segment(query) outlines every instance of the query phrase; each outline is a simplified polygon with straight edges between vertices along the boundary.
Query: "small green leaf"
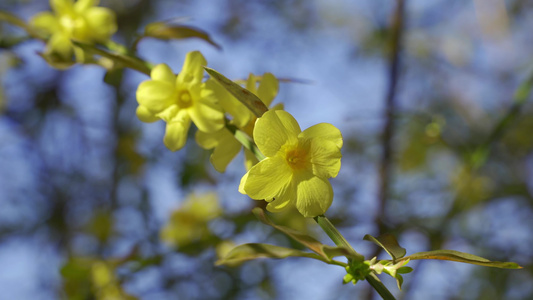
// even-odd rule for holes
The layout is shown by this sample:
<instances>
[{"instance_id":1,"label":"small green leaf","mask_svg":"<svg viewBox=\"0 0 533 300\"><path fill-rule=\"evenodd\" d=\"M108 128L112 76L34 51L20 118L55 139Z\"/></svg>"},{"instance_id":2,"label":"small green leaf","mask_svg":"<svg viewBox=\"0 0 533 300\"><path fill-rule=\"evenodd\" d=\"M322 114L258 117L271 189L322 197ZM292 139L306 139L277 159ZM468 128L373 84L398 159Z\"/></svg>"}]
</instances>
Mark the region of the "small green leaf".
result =
<instances>
[{"instance_id":1,"label":"small green leaf","mask_svg":"<svg viewBox=\"0 0 533 300\"><path fill-rule=\"evenodd\" d=\"M217 265L221 265L236 266L243 262L260 258L268 258L281 259L289 257L306 257L316 259L328 263L330 262L319 255L294 249L288 248L267 244L250 243L238 246L231 250L226 256L215 263Z\"/></svg>"},{"instance_id":2,"label":"small green leaf","mask_svg":"<svg viewBox=\"0 0 533 300\"><path fill-rule=\"evenodd\" d=\"M351 258L355 258L353 252L346 248L342 247L334 247L323 244L312 237L287 227L277 225L272 222L266 215L263 209L259 208L254 208L253 212L260 221L267 225L271 226L287 235L300 243L316 253L325 260L330 261L333 257L340 256L345 256ZM359 260L359 257L356 258Z\"/></svg>"},{"instance_id":3,"label":"small green leaf","mask_svg":"<svg viewBox=\"0 0 533 300\"><path fill-rule=\"evenodd\" d=\"M403 278L400 274L396 274L395 278L396 278L398 289L401 290L401 287L403 283Z\"/></svg>"},{"instance_id":4,"label":"small green leaf","mask_svg":"<svg viewBox=\"0 0 533 300\"><path fill-rule=\"evenodd\" d=\"M394 236L389 234L384 234L376 238L368 234L364 236L364 240L373 242L382 248L391 256L393 261L399 258L402 258L406 253L406 249L401 247Z\"/></svg>"},{"instance_id":5,"label":"small green leaf","mask_svg":"<svg viewBox=\"0 0 533 300\"><path fill-rule=\"evenodd\" d=\"M398 269L397 268L397 273L402 274L407 274L413 271L413 268L405 266L403 267L402 267Z\"/></svg>"},{"instance_id":6,"label":"small green leaf","mask_svg":"<svg viewBox=\"0 0 533 300\"><path fill-rule=\"evenodd\" d=\"M147 63L137 57L121 54L109 52L103 49L98 48L92 45L72 40L73 44L78 47L89 53L95 54L109 59L116 63L122 67L127 67L138 71L147 75L150 75L151 68L149 67Z\"/></svg>"},{"instance_id":7,"label":"small green leaf","mask_svg":"<svg viewBox=\"0 0 533 300\"><path fill-rule=\"evenodd\" d=\"M523 268L516 263L512 262L505 262L491 261L487 259L475 255L457 251L453 250L436 250L432 251L424 252L419 252L403 258L404 259L416 260L425 259L446 260L459 262L483 266L501 268L514 269L518 269Z\"/></svg>"},{"instance_id":8,"label":"small green leaf","mask_svg":"<svg viewBox=\"0 0 533 300\"><path fill-rule=\"evenodd\" d=\"M140 38L150 37L162 40L182 39L191 38L198 38L203 40L207 42L216 48L220 50L221 46L214 42L211 38L208 33L200 29L191 26L171 24L171 23L163 21L164 22L156 22L148 24L145 28L144 35Z\"/></svg>"},{"instance_id":9,"label":"small green leaf","mask_svg":"<svg viewBox=\"0 0 533 300\"><path fill-rule=\"evenodd\" d=\"M216 71L208 67L204 67L208 74L218 82L229 92L247 107L258 117L261 117L268 109L265 105L256 95L227 78L223 75Z\"/></svg>"}]
</instances>

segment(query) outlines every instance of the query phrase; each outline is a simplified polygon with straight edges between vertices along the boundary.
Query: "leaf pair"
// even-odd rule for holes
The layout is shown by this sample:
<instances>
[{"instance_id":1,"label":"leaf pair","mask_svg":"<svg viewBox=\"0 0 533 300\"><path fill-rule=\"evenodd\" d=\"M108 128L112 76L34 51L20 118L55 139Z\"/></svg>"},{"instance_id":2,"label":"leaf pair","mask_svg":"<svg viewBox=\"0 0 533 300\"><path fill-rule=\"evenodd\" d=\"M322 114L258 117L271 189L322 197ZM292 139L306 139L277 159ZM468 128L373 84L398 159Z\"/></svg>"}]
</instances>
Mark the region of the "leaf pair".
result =
<instances>
[{"instance_id":1,"label":"leaf pair","mask_svg":"<svg viewBox=\"0 0 533 300\"><path fill-rule=\"evenodd\" d=\"M274 258L279 259L289 257L304 257L316 259L329 264L344 266L347 264L333 260L334 257L343 256L350 257L354 254L348 249L343 247L336 247L325 245L313 238L305 234L296 231L290 228L274 224L266 215L264 211L260 208L255 208L253 212L260 221L282 232L314 252L306 252L299 250L272 245L255 243L245 244L238 246L232 250L223 258L216 262L217 265L225 265L234 266L246 261L261 258Z\"/></svg>"},{"instance_id":2,"label":"leaf pair","mask_svg":"<svg viewBox=\"0 0 533 300\"><path fill-rule=\"evenodd\" d=\"M394 236L386 234L376 238L370 235L365 235L364 240L373 242L385 250L392 258L392 262L395 263L400 261L411 260L431 259L438 260L446 260L459 262L483 266L500 268L515 269L523 268L516 263L512 262L507 262L491 261L485 258L471 254L452 250L436 250L424 252L420 252L404 257L406 253L406 250L400 246Z\"/></svg>"}]
</instances>

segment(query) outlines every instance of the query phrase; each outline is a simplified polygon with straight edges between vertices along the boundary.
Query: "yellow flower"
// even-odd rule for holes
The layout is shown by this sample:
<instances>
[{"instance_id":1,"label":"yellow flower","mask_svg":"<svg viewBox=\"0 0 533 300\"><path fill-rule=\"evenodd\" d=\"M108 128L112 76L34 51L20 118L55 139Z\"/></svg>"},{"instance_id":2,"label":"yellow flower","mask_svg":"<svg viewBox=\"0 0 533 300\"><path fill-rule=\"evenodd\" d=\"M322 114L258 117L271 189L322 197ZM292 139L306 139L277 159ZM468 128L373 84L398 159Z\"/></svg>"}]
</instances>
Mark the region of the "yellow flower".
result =
<instances>
[{"instance_id":1,"label":"yellow flower","mask_svg":"<svg viewBox=\"0 0 533 300\"><path fill-rule=\"evenodd\" d=\"M233 134L226 128L222 128L219 132L207 133L201 131L197 131L196 136L197 143L204 149L214 149L210 159L215 169L220 172L224 172L228 164L235 158L242 148L242 146L235 138ZM210 79L206 83L209 88L213 90L223 109L233 117L232 123L251 137L256 118L250 110L228 92L214 80ZM257 83L260 78L252 74L249 75L246 85L246 89L258 96L263 103L268 107L278 93L279 83L275 76L270 73L265 73L262 77L258 87ZM245 149L245 165L247 170L257 163L257 159L251 151ZM281 105L278 109L282 109Z\"/></svg>"},{"instance_id":2,"label":"yellow flower","mask_svg":"<svg viewBox=\"0 0 533 300\"><path fill-rule=\"evenodd\" d=\"M203 68L207 63L202 54L197 51L187 53L182 70L177 77L166 64L158 64L151 72L151 80L144 81L139 85L136 95L139 105L136 112L139 119L144 122L152 122L162 119L167 123L164 141L165 145L172 151L180 150L185 144L188 130L192 120L200 131L213 132L220 130L224 125L224 113L213 96L213 92L205 87L205 83L202 82L204 69Z\"/></svg>"},{"instance_id":3,"label":"yellow flower","mask_svg":"<svg viewBox=\"0 0 533 300\"><path fill-rule=\"evenodd\" d=\"M332 125L327 123L320 123L302 131L297 122L289 113L279 110L266 112L262 117L257 120L253 133L255 141L259 149L267 158L263 160L250 169L242 178L239 190L242 194L247 194L253 199L259 200L264 199L268 202L267 209L273 212L280 211L289 206L295 206L304 217L313 217L324 214L331 204L333 199L333 191L328 179L337 175L340 169L341 149L343 143L340 131Z\"/></svg>"},{"instance_id":4,"label":"yellow flower","mask_svg":"<svg viewBox=\"0 0 533 300\"><path fill-rule=\"evenodd\" d=\"M70 61L74 52L79 60L83 58L83 51L72 45L71 40L72 39L91 44L98 43L104 43L109 40L112 35L117 29L115 14L112 10L102 7L97 7L99 0L79 0L75 2L72 0L50 0L50 5L53 12L41 12L34 16L30 21L30 25L44 33L50 35L45 52L46 55L50 55L63 61Z\"/></svg>"},{"instance_id":5,"label":"yellow flower","mask_svg":"<svg viewBox=\"0 0 533 300\"><path fill-rule=\"evenodd\" d=\"M181 208L173 212L169 221L160 231L160 238L168 244L177 248L186 246L195 243L209 240L212 235L208 227L208 222L216 218L222 214L222 210L218 203L218 198L216 193L207 193L202 195L190 194Z\"/></svg>"}]
</instances>

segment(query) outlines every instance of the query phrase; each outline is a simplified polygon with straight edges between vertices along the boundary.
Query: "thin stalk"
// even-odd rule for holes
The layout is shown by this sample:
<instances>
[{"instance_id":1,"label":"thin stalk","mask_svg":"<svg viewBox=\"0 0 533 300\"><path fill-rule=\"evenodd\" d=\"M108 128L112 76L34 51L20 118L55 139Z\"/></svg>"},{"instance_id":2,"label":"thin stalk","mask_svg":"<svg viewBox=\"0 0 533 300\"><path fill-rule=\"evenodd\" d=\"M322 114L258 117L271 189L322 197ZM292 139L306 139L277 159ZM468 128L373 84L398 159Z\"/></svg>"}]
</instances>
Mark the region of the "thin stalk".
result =
<instances>
[{"instance_id":1,"label":"thin stalk","mask_svg":"<svg viewBox=\"0 0 533 300\"><path fill-rule=\"evenodd\" d=\"M323 215L318 216L313 218L317 223L324 231L337 246L347 248L355 256L351 259L355 259L363 262L364 258L361 254L357 253L347 241L337 229L330 221L328 218Z\"/></svg>"},{"instance_id":2,"label":"thin stalk","mask_svg":"<svg viewBox=\"0 0 533 300\"><path fill-rule=\"evenodd\" d=\"M361 254L357 253L337 229L329 220L328 218L323 215L313 218L317 223L337 246L346 248L353 252L354 257L348 259L351 260L355 259L362 262L364 258ZM394 296L391 293L383 283L378 278L375 273L371 273L364 278L369 282L369 283L383 299L388 300L395 300Z\"/></svg>"}]
</instances>

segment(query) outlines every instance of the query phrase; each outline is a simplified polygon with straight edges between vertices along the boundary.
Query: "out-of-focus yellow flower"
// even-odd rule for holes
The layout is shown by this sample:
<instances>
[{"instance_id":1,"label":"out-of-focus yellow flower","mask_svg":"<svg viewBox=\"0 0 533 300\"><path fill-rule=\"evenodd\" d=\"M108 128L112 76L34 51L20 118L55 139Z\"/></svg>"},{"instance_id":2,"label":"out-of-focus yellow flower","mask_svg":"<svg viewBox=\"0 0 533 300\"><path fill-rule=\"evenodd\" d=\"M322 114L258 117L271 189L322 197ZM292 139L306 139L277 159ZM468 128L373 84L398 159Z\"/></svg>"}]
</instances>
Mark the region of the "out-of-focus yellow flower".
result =
<instances>
[{"instance_id":1,"label":"out-of-focus yellow flower","mask_svg":"<svg viewBox=\"0 0 533 300\"><path fill-rule=\"evenodd\" d=\"M204 149L214 149L210 159L215 169L220 172L224 172L228 164L235 158L242 148L242 146L228 129L224 127L220 131L212 133L208 133L200 131L196 132L196 141ZM248 134L251 138L256 118L250 110L212 79L205 82L209 88L213 90L223 109L233 117L231 123ZM259 78L251 73L249 76L245 88L253 93L268 107L272 102L279 90L279 83L275 76L270 73L265 73L260 80L259 85L257 85ZM251 151L245 149L245 165L247 170L257 163L257 159ZM281 105L277 106L272 109L282 109Z\"/></svg>"},{"instance_id":2,"label":"out-of-focus yellow flower","mask_svg":"<svg viewBox=\"0 0 533 300\"><path fill-rule=\"evenodd\" d=\"M177 77L166 64L159 64L151 70L151 80L144 81L139 85L136 95L139 105L136 112L139 119L144 122L152 122L161 119L167 123L164 143L170 150L175 151L180 149L185 145L189 128L192 120L201 132L214 132L220 130L224 125L224 114L213 95L213 91L206 88L206 84L202 82L204 69L202 68L208 63L200 52L194 51L187 54L182 70Z\"/></svg>"},{"instance_id":3,"label":"out-of-focus yellow flower","mask_svg":"<svg viewBox=\"0 0 533 300\"><path fill-rule=\"evenodd\" d=\"M41 12L34 16L30 21L30 25L46 34L50 35L46 49L45 54L50 56L56 60L65 61L70 61L74 52L78 60L83 60L83 51L72 45L71 39L91 44L107 42L117 29L115 13L108 8L98 7L99 0L79 0L75 2L72 0L50 0L50 5L53 12Z\"/></svg>"},{"instance_id":4,"label":"out-of-focus yellow flower","mask_svg":"<svg viewBox=\"0 0 533 300\"><path fill-rule=\"evenodd\" d=\"M114 300L118 299L133 300L137 298L127 294L122 288L115 274L115 269L110 263L103 261L96 261L91 265L92 284L94 292L95 299L100 300Z\"/></svg>"},{"instance_id":5,"label":"out-of-focus yellow flower","mask_svg":"<svg viewBox=\"0 0 533 300\"><path fill-rule=\"evenodd\" d=\"M328 179L337 175L340 169L341 149L343 142L341 133L336 127L327 123L320 123L302 131L297 122L289 113L279 110L266 112L262 117L257 120L253 133L254 139L259 149L267 158L261 161L249 170L242 178L239 190L242 194L247 194L253 199L260 200L264 199L268 202L267 209L273 212L279 211L289 206L295 206L304 217L313 217L324 214L331 204L333 199L333 191Z\"/></svg>"},{"instance_id":6,"label":"out-of-focus yellow flower","mask_svg":"<svg viewBox=\"0 0 533 300\"><path fill-rule=\"evenodd\" d=\"M207 223L222 214L222 210L218 203L218 196L214 193L208 193L203 195L199 195L191 194L187 199L181 208L173 212L169 221L162 229L160 233L160 238L168 244L177 247L182 247L196 242L200 242L208 239L211 235Z\"/></svg>"}]
</instances>

